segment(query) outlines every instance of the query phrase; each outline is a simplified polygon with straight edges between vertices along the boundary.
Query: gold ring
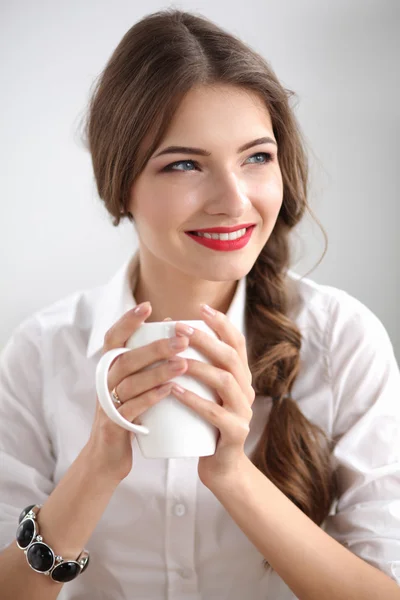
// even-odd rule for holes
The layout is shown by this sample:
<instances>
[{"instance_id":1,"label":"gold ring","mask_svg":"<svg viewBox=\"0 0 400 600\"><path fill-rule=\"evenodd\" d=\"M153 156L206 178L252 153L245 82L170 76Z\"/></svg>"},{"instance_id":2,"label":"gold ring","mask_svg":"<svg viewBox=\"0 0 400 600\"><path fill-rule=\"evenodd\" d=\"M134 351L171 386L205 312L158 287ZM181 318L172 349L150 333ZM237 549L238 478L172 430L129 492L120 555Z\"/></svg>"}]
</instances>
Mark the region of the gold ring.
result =
<instances>
[{"instance_id":1,"label":"gold ring","mask_svg":"<svg viewBox=\"0 0 400 600\"><path fill-rule=\"evenodd\" d=\"M116 391L116 387L114 387L114 388L111 392L112 399L115 406L117 407L121 406L122 402L120 400Z\"/></svg>"}]
</instances>

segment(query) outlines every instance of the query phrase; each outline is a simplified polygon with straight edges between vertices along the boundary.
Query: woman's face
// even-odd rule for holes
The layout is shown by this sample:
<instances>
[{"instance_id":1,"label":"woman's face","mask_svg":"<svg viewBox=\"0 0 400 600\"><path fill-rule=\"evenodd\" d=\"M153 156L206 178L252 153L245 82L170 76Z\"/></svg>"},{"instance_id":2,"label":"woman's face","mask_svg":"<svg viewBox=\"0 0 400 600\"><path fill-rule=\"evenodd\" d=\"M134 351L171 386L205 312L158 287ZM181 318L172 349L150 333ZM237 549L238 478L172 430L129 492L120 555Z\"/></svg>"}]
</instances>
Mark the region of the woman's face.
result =
<instances>
[{"instance_id":1,"label":"woman's face","mask_svg":"<svg viewBox=\"0 0 400 600\"><path fill-rule=\"evenodd\" d=\"M145 255L145 262L170 271L171 267L193 278L214 281L237 280L249 272L273 230L282 203L283 193L282 178L277 156L277 147L268 111L256 95L230 86L194 87L184 98L162 142L132 186L128 210L133 214L137 231L141 256ZM199 244L184 232L223 226L231 226L255 223L250 240L243 248L231 251L218 251ZM208 155L198 155L196 151L158 154L171 145L202 149ZM237 151L245 144L264 137L271 138L245 150Z\"/></svg>"}]
</instances>

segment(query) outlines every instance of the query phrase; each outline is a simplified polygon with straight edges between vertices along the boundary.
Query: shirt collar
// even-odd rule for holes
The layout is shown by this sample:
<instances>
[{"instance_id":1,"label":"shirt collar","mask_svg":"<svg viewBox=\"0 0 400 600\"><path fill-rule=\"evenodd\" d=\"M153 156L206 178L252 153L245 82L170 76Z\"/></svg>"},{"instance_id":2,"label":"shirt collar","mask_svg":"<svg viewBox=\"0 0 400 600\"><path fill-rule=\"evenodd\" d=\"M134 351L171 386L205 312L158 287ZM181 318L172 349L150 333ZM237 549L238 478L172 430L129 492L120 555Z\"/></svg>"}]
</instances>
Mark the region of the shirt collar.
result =
<instances>
[{"instance_id":1,"label":"shirt collar","mask_svg":"<svg viewBox=\"0 0 400 600\"><path fill-rule=\"evenodd\" d=\"M109 328L128 311L135 307L137 303L132 292L135 288L140 266L138 249L133 256L128 259L105 285L100 287L99 295L96 299L94 307L94 318L87 349L87 357L91 357L102 349L105 335ZM244 312L246 292L246 277L242 277L239 281L232 301L226 315L232 323L241 333L245 334L245 316Z\"/></svg>"}]
</instances>

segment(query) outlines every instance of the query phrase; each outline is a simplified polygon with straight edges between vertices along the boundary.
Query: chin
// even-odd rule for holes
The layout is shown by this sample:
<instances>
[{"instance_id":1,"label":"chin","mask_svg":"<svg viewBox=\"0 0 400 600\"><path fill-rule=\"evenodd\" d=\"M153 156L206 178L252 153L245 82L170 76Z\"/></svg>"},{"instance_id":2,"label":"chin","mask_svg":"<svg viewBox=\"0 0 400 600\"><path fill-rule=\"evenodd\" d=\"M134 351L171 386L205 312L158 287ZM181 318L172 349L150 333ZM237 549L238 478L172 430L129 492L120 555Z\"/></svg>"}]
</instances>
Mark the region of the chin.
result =
<instances>
[{"instance_id":1,"label":"chin","mask_svg":"<svg viewBox=\"0 0 400 600\"><path fill-rule=\"evenodd\" d=\"M202 265L197 265L193 268L195 273L198 278L213 281L231 281L238 280L245 276L252 268L257 257L247 258L243 257L240 261L233 256L229 258L221 256L220 260L214 259L207 264L203 261Z\"/></svg>"}]
</instances>

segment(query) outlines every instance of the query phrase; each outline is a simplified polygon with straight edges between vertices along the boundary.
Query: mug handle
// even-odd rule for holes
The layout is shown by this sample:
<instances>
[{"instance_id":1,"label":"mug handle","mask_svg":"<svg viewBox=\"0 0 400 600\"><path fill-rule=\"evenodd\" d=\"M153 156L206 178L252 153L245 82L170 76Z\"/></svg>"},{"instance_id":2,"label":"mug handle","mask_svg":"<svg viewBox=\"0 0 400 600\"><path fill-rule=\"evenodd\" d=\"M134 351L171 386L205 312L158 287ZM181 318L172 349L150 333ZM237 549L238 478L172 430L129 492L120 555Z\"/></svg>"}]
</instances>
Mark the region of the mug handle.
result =
<instances>
[{"instance_id":1,"label":"mug handle","mask_svg":"<svg viewBox=\"0 0 400 600\"><path fill-rule=\"evenodd\" d=\"M106 352L101 358L97 366L96 373L96 389L99 401L102 407L109 418L117 424L128 430L138 433L146 435L150 433L149 429L145 426L133 424L122 416L118 411L111 397L108 387L108 372L112 362L113 362L116 357L130 350L129 348L118 348Z\"/></svg>"}]
</instances>

